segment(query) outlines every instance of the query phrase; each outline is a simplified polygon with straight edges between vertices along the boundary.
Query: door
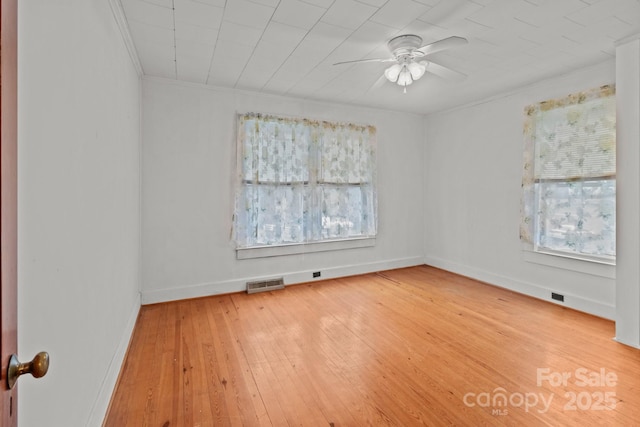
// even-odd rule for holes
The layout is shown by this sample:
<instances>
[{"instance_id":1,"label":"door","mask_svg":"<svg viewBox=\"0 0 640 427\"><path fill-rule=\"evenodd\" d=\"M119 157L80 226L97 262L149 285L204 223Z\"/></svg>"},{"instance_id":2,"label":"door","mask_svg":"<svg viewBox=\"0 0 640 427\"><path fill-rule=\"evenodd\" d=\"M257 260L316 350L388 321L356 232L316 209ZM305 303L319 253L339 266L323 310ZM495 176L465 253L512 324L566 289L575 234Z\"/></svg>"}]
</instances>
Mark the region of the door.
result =
<instances>
[{"instance_id":1,"label":"door","mask_svg":"<svg viewBox=\"0 0 640 427\"><path fill-rule=\"evenodd\" d=\"M1 378L0 390L2 394L0 410L0 426L17 426L17 386L10 390L7 383L7 369L11 355L16 353L17 347L17 144L17 0L1 0L0 19L0 125L1 129L0 168L0 286L0 356Z\"/></svg>"},{"instance_id":2,"label":"door","mask_svg":"<svg viewBox=\"0 0 640 427\"><path fill-rule=\"evenodd\" d=\"M49 364L49 355L45 352L40 352L30 362L20 363L16 355L17 351L17 0L1 0L0 7L0 373L0 427L17 427L17 392L16 383L19 376L28 373L38 378L46 374Z\"/></svg>"}]
</instances>

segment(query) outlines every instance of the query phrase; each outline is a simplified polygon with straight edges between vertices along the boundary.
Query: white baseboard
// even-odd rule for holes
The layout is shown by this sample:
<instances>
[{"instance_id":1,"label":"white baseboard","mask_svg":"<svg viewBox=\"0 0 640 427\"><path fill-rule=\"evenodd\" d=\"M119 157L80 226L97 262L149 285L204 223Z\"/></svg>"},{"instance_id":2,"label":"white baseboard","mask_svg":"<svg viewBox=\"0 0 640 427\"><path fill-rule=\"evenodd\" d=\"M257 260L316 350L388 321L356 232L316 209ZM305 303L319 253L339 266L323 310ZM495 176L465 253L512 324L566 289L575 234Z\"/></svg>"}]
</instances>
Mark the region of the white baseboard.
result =
<instances>
[{"instance_id":1,"label":"white baseboard","mask_svg":"<svg viewBox=\"0 0 640 427\"><path fill-rule=\"evenodd\" d=\"M97 397L92 407L86 426L102 426L105 417L119 376L134 329L140 309L141 303L140 294L133 303L133 307L117 348L112 358Z\"/></svg>"},{"instance_id":2,"label":"white baseboard","mask_svg":"<svg viewBox=\"0 0 640 427\"><path fill-rule=\"evenodd\" d=\"M321 277L314 279L312 275L313 270L275 273L269 276L251 277L245 277L232 280L200 284L176 288L150 291L142 291L141 304L151 304L170 301L246 291L246 282L283 277L286 285L336 278L406 267L421 265L425 262L422 257L410 257L369 263L341 266L321 269Z\"/></svg>"},{"instance_id":3,"label":"white baseboard","mask_svg":"<svg viewBox=\"0 0 640 427\"><path fill-rule=\"evenodd\" d=\"M617 342L627 346L630 347L637 349L640 349L640 342L636 341L635 342L631 342L624 340L617 338L619 337L615 337L612 339Z\"/></svg>"},{"instance_id":4,"label":"white baseboard","mask_svg":"<svg viewBox=\"0 0 640 427\"><path fill-rule=\"evenodd\" d=\"M489 284L504 288L559 305L611 320L615 320L615 306L604 304L600 302L569 294L564 294L565 299L563 303L551 299L552 289L536 284L522 281L483 270L434 257L425 257L424 262L425 264L485 282Z\"/></svg>"}]
</instances>

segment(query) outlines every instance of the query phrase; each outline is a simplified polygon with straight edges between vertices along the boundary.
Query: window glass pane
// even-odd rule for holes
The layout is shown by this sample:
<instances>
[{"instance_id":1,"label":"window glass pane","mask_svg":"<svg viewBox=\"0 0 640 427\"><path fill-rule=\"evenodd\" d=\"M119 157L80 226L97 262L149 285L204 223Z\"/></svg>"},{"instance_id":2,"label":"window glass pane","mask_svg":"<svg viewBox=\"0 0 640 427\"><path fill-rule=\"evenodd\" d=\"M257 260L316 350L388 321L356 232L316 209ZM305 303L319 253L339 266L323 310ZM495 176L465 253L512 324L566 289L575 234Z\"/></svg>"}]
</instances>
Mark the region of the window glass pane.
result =
<instances>
[{"instance_id":1,"label":"window glass pane","mask_svg":"<svg viewBox=\"0 0 640 427\"><path fill-rule=\"evenodd\" d=\"M319 188L320 195L322 206L322 237L325 239L331 239L365 235L369 235L369 230L366 229L366 222L363 222L363 214L365 207L361 188L357 186L336 186L326 185Z\"/></svg>"},{"instance_id":2,"label":"window glass pane","mask_svg":"<svg viewBox=\"0 0 640 427\"><path fill-rule=\"evenodd\" d=\"M615 199L616 185L613 179L567 182L544 182L536 184L536 190L539 216L536 245L538 249L549 249L579 255L594 255L606 257L615 257L615 236L616 232L615 211Z\"/></svg>"},{"instance_id":3,"label":"window glass pane","mask_svg":"<svg viewBox=\"0 0 640 427\"><path fill-rule=\"evenodd\" d=\"M363 133L359 131L355 131L348 129L339 129L335 130L331 129L326 131L322 140L321 175L321 181L327 183L346 183L355 184L372 182L373 174L371 148L369 142L363 138Z\"/></svg>"},{"instance_id":4,"label":"window glass pane","mask_svg":"<svg viewBox=\"0 0 640 427\"><path fill-rule=\"evenodd\" d=\"M244 125L245 134L242 150L243 154L242 175L245 181L256 181L268 183L279 183L304 182L309 180L309 169L308 165L309 157L308 131L301 125L289 125L271 121L248 120Z\"/></svg>"},{"instance_id":5,"label":"window glass pane","mask_svg":"<svg viewBox=\"0 0 640 427\"><path fill-rule=\"evenodd\" d=\"M276 243L292 243L304 241L303 214L303 208L305 196L305 186L291 186L259 185L254 187L252 203L257 207L255 216L256 234L256 245L268 245Z\"/></svg>"},{"instance_id":6,"label":"window glass pane","mask_svg":"<svg viewBox=\"0 0 640 427\"><path fill-rule=\"evenodd\" d=\"M615 160L615 97L607 97L594 99L577 104L573 104L544 111L540 111L535 121L535 138L536 142L535 175L536 179L562 179L615 176L616 167Z\"/></svg>"}]
</instances>

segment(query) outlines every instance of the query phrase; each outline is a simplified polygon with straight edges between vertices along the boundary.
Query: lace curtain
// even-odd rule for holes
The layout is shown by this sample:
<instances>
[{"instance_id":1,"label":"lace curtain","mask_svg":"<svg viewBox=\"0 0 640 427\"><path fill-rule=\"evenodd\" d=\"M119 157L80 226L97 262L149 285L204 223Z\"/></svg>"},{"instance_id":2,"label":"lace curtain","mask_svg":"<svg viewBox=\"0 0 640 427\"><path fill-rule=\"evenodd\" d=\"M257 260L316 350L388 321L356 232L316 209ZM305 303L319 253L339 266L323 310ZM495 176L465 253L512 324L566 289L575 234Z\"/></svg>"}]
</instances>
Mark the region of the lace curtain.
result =
<instances>
[{"instance_id":1,"label":"lace curtain","mask_svg":"<svg viewBox=\"0 0 640 427\"><path fill-rule=\"evenodd\" d=\"M547 101L527 107L525 111L524 150L520 236L522 240L537 247L579 254L609 257L615 257L615 175L616 171L615 138L615 86L608 85L560 99Z\"/></svg>"},{"instance_id":2,"label":"lace curtain","mask_svg":"<svg viewBox=\"0 0 640 427\"><path fill-rule=\"evenodd\" d=\"M376 131L374 127L290 118L249 113L238 115L238 183L234 226L236 243L239 248L274 245L293 244L359 237L371 237L376 235L375 142Z\"/></svg>"}]
</instances>

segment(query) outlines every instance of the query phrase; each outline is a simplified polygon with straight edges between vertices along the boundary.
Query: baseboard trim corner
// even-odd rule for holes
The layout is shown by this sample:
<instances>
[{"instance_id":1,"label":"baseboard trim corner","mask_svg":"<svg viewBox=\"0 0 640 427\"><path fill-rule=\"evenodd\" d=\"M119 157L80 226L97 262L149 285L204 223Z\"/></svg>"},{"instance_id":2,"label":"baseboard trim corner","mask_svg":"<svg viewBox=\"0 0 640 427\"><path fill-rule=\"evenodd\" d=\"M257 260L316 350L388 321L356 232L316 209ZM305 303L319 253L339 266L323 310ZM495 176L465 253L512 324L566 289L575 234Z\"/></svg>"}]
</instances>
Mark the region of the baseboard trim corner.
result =
<instances>
[{"instance_id":1,"label":"baseboard trim corner","mask_svg":"<svg viewBox=\"0 0 640 427\"><path fill-rule=\"evenodd\" d=\"M565 302L561 304L550 299L552 290L546 287L493 273L484 270L469 266L460 264L435 257L425 257L424 262L425 264L478 280L489 284L510 290L548 302L590 314L610 320L614 320L616 315L615 306L606 304L571 294L565 294Z\"/></svg>"},{"instance_id":2,"label":"baseboard trim corner","mask_svg":"<svg viewBox=\"0 0 640 427\"><path fill-rule=\"evenodd\" d=\"M135 326L141 306L141 297L139 293L135 300L124 330L122 334L116 350L112 358L107 371L93 405L86 425L98 427L103 425L104 419L108 411L111 402L111 398L117 384L122 366L124 362L131 338L133 334Z\"/></svg>"}]
</instances>

